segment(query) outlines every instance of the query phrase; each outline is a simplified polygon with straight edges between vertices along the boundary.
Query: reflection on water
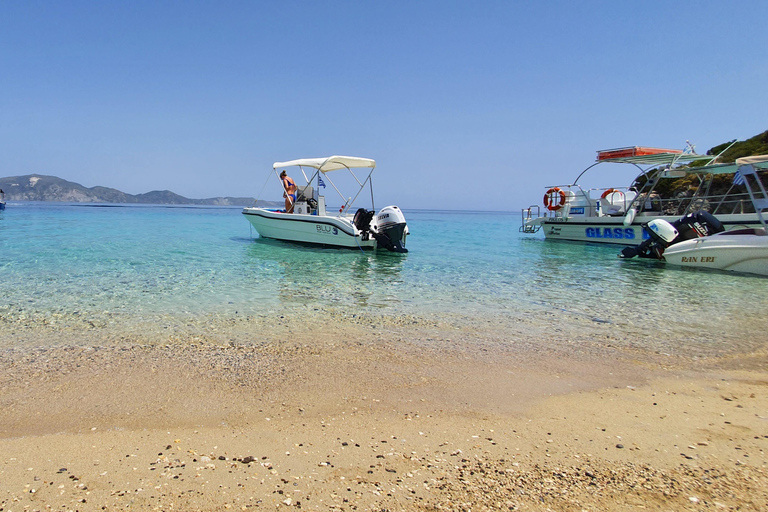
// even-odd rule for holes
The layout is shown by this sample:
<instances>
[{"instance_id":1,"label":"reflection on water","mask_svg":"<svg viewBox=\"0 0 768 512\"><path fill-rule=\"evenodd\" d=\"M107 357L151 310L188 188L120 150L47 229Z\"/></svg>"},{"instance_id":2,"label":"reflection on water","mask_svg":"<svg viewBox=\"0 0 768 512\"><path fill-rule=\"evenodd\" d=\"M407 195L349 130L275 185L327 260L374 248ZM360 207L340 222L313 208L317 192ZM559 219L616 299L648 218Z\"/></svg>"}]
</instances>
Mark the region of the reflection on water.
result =
<instances>
[{"instance_id":1,"label":"reflection on water","mask_svg":"<svg viewBox=\"0 0 768 512\"><path fill-rule=\"evenodd\" d=\"M258 238L247 248L244 264L262 269L270 269L278 272L260 272L256 274L259 286L278 297L283 305L308 304L317 303L339 307L351 306L382 308L399 302L398 296L390 289L404 284L401 274L407 255L390 253L382 251L362 251L343 248L320 247Z\"/></svg>"},{"instance_id":2,"label":"reflection on water","mask_svg":"<svg viewBox=\"0 0 768 512\"><path fill-rule=\"evenodd\" d=\"M409 225L408 254L318 247L253 238L249 225L237 208L210 209L150 207L92 208L44 204L22 204L5 211L0 232L0 297L0 321L6 333L18 329L113 329L122 333L145 328L173 330L178 325L204 325L210 318L223 319L219 329L226 329L226 321L252 317L272 318L275 312L304 315L316 310L447 319L461 326L492 325L501 339L521 322L564 337L621 338L665 351L680 347L740 346L763 344L768 323L763 310L768 298L765 278L714 272L688 272L644 260L619 260L620 247L546 241L542 237L518 234L519 216L505 213L418 211L405 213Z\"/></svg>"},{"instance_id":3,"label":"reflection on water","mask_svg":"<svg viewBox=\"0 0 768 512\"><path fill-rule=\"evenodd\" d=\"M632 333L636 340L645 344L662 343L668 350L670 341L695 350L708 350L714 346L729 345L753 348L763 345L765 338L758 333L768 326L764 312L764 304L768 303L768 290L762 277L718 272L690 271L664 266L662 262L647 260L623 260L616 257L620 249L603 246L530 239L523 244L529 277L522 279L526 291L538 304L575 315L606 322L613 333Z\"/></svg>"}]
</instances>

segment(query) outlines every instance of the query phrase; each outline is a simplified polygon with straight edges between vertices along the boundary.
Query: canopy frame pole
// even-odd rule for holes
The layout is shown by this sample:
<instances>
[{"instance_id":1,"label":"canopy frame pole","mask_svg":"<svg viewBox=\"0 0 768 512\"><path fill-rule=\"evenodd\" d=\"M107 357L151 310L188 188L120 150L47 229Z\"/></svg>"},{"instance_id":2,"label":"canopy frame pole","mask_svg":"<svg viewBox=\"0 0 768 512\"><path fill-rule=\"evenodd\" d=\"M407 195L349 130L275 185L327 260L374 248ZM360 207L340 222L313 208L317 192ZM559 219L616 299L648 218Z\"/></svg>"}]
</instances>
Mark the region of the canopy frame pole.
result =
<instances>
[{"instance_id":1,"label":"canopy frame pole","mask_svg":"<svg viewBox=\"0 0 768 512\"><path fill-rule=\"evenodd\" d=\"M371 172L368 179L370 188L371 196L371 203L372 209L375 213L374 195L373 193L372 176L372 170Z\"/></svg>"},{"instance_id":2,"label":"canopy frame pole","mask_svg":"<svg viewBox=\"0 0 768 512\"><path fill-rule=\"evenodd\" d=\"M368 175L364 182L361 185L358 179L358 182L361 186L356 195L352 199L348 201L348 204L345 204L345 209L349 209L351 206L356 200L365 187L365 183L371 180L371 176L373 171L375 168L371 168L371 170ZM354 173L352 173L353 175L354 177ZM372 183L371 181L371 185L372 187ZM350 171L351 173L351 168Z\"/></svg>"},{"instance_id":3,"label":"canopy frame pole","mask_svg":"<svg viewBox=\"0 0 768 512\"><path fill-rule=\"evenodd\" d=\"M307 178L307 176L304 170L303 166L300 165L299 167L305 180L307 183L307 185L310 185L310 181Z\"/></svg>"},{"instance_id":4,"label":"canopy frame pole","mask_svg":"<svg viewBox=\"0 0 768 512\"><path fill-rule=\"evenodd\" d=\"M344 201L345 201L344 195L342 194L335 184L330 178L327 173L323 172L324 179L328 181L336 191L339 195L343 202ZM322 172L320 169L317 171ZM341 210L340 213L341 215Z\"/></svg>"}]
</instances>

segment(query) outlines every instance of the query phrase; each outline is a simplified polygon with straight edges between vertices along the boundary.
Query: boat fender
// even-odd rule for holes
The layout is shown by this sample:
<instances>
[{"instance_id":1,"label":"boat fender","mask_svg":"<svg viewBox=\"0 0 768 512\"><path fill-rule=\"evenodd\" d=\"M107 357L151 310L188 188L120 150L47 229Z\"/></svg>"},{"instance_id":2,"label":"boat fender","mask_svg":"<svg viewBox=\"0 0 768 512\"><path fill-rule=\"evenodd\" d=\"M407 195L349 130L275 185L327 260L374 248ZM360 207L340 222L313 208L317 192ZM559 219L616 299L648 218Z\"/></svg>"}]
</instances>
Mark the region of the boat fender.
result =
<instances>
[{"instance_id":1,"label":"boat fender","mask_svg":"<svg viewBox=\"0 0 768 512\"><path fill-rule=\"evenodd\" d=\"M628 226L631 225L634 220L636 214L636 210L634 208L630 208L624 218L623 223L624 226Z\"/></svg>"},{"instance_id":2,"label":"boat fender","mask_svg":"<svg viewBox=\"0 0 768 512\"><path fill-rule=\"evenodd\" d=\"M558 187L553 187L546 191L543 199L543 203L546 208L551 211L555 211L561 209L565 205L566 201L566 195L564 191Z\"/></svg>"}]
</instances>

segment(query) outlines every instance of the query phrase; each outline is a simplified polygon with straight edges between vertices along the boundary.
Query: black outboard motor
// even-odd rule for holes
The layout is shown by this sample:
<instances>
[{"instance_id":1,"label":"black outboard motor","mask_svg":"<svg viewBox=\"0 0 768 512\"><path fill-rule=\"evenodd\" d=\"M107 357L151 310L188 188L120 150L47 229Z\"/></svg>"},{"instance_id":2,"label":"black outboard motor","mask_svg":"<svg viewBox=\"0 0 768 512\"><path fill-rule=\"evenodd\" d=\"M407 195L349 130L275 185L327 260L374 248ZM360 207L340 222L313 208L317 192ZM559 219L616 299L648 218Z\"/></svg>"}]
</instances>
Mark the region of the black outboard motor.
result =
<instances>
[{"instance_id":1,"label":"black outboard motor","mask_svg":"<svg viewBox=\"0 0 768 512\"><path fill-rule=\"evenodd\" d=\"M405 253L409 251L404 247L406 235L408 234L407 226L403 214L397 206L387 206L380 211L378 215L373 211L366 210L363 208L358 209L353 219L355 226L361 233L361 240L369 240L371 236L377 241L377 245L382 247L392 252ZM371 225L376 214L375 222Z\"/></svg>"},{"instance_id":2,"label":"black outboard motor","mask_svg":"<svg viewBox=\"0 0 768 512\"><path fill-rule=\"evenodd\" d=\"M370 227L371 222L375 214L375 211L370 211L360 207L355 214L353 220L354 225L361 233L361 239L365 241L369 240L371 232Z\"/></svg>"},{"instance_id":3,"label":"black outboard motor","mask_svg":"<svg viewBox=\"0 0 768 512\"><path fill-rule=\"evenodd\" d=\"M707 211L699 211L687 215L676 221L670 223L662 219L656 219L642 225L644 231L651 237L638 246L624 248L619 256L623 258L631 258L637 256L645 258L663 259L663 253L666 248L680 242L710 235L725 231L723 224Z\"/></svg>"}]
</instances>

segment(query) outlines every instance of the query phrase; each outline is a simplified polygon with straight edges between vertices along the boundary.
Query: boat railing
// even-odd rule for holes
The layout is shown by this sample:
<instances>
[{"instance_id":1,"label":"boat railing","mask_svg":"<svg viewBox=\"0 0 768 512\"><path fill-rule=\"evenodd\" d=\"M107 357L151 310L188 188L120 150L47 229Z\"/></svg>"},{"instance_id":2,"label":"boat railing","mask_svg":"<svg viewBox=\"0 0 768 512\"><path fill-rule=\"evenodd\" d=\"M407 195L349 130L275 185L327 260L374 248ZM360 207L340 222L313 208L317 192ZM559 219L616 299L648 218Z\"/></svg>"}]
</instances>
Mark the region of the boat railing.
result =
<instances>
[{"instance_id":1,"label":"boat railing","mask_svg":"<svg viewBox=\"0 0 768 512\"><path fill-rule=\"evenodd\" d=\"M651 201L641 205L644 212L670 216L682 216L697 211L703 210L715 215L724 215L750 213L754 213L754 207L747 192L701 196L681 194L671 198L655 198Z\"/></svg>"},{"instance_id":2,"label":"boat railing","mask_svg":"<svg viewBox=\"0 0 768 512\"><path fill-rule=\"evenodd\" d=\"M553 190L562 191L565 199L562 203L555 204L552 208L542 208L536 204L522 209L522 221L521 232L536 232L541 224L535 219L560 218L566 219L579 217L622 216L634 208L635 212L649 215L659 215L680 217L688 213L703 210L716 215L751 213L756 212L748 193L731 193L701 196L691 193L683 193L671 198L663 198L657 192L636 192L632 187L612 188L599 188L583 189L577 185L562 185L548 188L548 192Z\"/></svg>"},{"instance_id":3,"label":"boat railing","mask_svg":"<svg viewBox=\"0 0 768 512\"><path fill-rule=\"evenodd\" d=\"M535 220L541 218L540 205L532 205L527 208L522 208L522 224L518 231L525 233L536 233L541 227L541 223L534 223Z\"/></svg>"}]
</instances>

